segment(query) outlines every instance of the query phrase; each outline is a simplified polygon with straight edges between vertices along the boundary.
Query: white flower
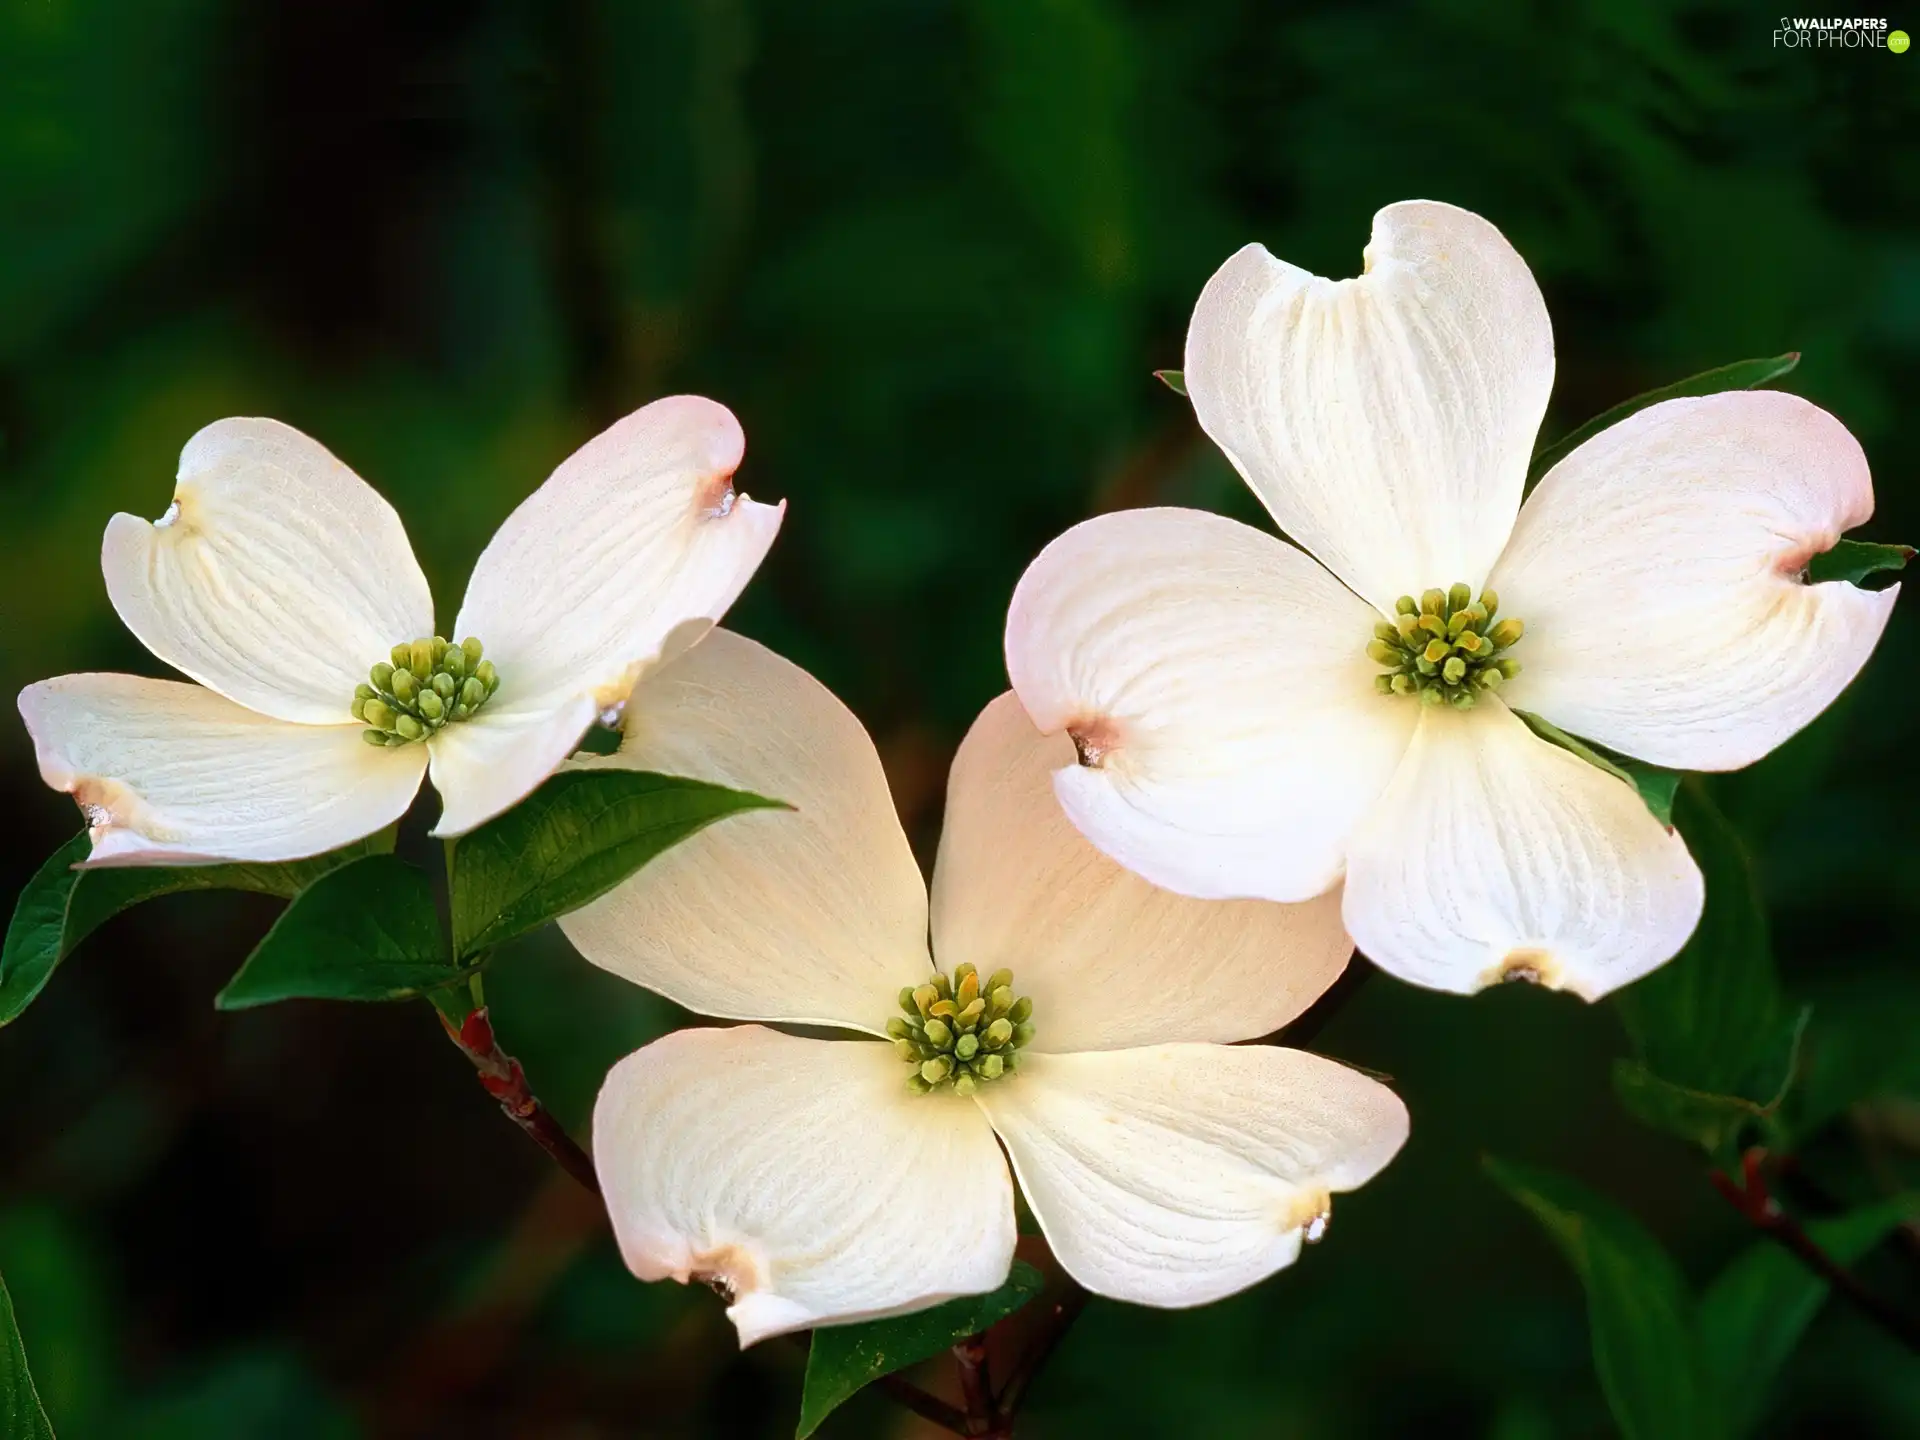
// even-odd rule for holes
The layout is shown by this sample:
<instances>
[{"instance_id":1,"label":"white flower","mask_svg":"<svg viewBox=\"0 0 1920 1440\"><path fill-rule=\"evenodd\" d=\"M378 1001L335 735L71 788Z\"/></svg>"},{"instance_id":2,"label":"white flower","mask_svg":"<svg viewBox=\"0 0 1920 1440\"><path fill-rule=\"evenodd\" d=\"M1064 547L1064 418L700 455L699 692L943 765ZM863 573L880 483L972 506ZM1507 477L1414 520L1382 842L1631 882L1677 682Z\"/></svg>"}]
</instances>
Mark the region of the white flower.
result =
<instances>
[{"instance_id":1,"label":"white flower","mask_svg":"<svg viewBox=\"0 0 1920 1440\"><path fill-rule=\"evenodd\" d=\"M1302 551L1257 530L1193 510L1153 509L1099 516L1055 540L1020 581L1008 619L1007 656L1015 691L1042 730L1074 734L1083 760L1054 777L1071 820L1105 852L1154 882L1193 896L1302 900L1345 878L1345 924L1363 952L1402 979L1459 993L1521 977L1596 998L1674 955L1699 919L1703 882L1681 839L1655 822L1627 785L1532 734L1515 709L1656 766L1722 771L1754 762L1821 713L1870 655L1898 592L1805 582L1806 562L1872 513L1870 476L1859 445L1832 416L1789 394L1750 391L1659 403L1604 431L1558 463L1521 506L1524 478L1555 370L1549 318L1528 267L1490 223L1451 206L1409 201L1378 213L1361 278L1329 282L1247 246L1204 288L1188 335L1185 378L1199 421ZM1525 633L1468 615L1473 637L1416 658L1423 594L1444 618L1487 589Z\"/></svg>"},{"instance_id":2,"label":"white flower","mask_svg":"<svg viewBox=\"0 0 1920 1440\"><path fill-rule=\"evenodd\" d=\"M1142 1304L1186 1307L1236 1292L1285 1266L1324 1228L1330 1194L1359 1186L1389 1161L1407 1135L1407 1111L1386 1087L1344 1066L1296 1050L1234 1045L1295 1017L1341 972L1351 952L1333 895L1300 905L1195 902L1154 888L1102 857L1066 823L1047 786L1068 742L1036 733L1010 693L987 707L955 759L930 905L932 945L947 987L980 985L979 1016L941 1032L904 1022L901 994L929 982L929 901L872 745L857 720L812 677L753 642L723 630L641 683L620 754L581 762L695 774L788 800L795 812L752 812L700 832L561 925L588 959L705 1015L854 1031L849 1038L802 1038L755 1025L680 1031L631 1055L611 1071L593 1117L594 1156L624 1258L641 1279L707 1280L726 1290L743 1345L788 1330L897 1313L1003 1283L1015 1244L1014 1195L1001 1145L1060 1263L1089 1290ZM1027 1010L990 983L1006 967ZM944 1039L945 1060L922 1059Z\"/></svg>"},{"instance_id":3,"label":"white flower","mask_svg":"<svg viewBox=\"0 0 1920 1440\"><path fill-rule=\"evenodd\" d=\"M92 829L92 865L284 860L326 852L388 825L408 808L428 768L445 806L435 834L459 835L519 801L569 754L601 708L621 702L646 666L699 638L735 599L770 547L785 507L755 504L730 488L745 442L732 413L708 399L675 396L643 407L582 447L509 517L479 558L453 631L480 647L432 646L434 614L428 586L393 507L315 441L271 419L226 419L200 430L183 449L173 503L157 523L118 513L107 527L101 561L113 607L149 650L200 685L111 674L72 674L29 686L18 698L45 782L78 800Z\"/></svg>"}]
</instances>

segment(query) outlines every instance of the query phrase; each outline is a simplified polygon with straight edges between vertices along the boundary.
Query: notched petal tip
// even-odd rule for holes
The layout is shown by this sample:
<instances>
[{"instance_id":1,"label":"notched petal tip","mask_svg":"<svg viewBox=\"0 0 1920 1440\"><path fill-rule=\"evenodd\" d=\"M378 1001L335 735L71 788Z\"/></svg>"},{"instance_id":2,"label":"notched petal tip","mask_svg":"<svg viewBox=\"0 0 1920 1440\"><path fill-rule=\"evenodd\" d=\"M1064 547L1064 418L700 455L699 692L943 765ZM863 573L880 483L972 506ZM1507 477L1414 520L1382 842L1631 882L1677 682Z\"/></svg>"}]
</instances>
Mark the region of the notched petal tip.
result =
<instances>
[{"instance_id":1,"label":"notched petal tip","mask_svg":"<svg viewBox=\"0 0 1920 1440\"><path fill-rule=\"evenodd\" d=\"M763 1289L767 1283L767 1276L759 1258L746 1248L737 1244L726 1244L710 1250L689 1256L673 1277L682 1284L695 1283L711 1289L730 1306Z\"/></svg>"},{"instance_id":2,"label":"notched petal tip","mask_svg":"<svg viewBox=\"0 0 1920 1440\"><path fill-rule=\"evenodd\" d=\"M1322 1188L1298 1190L1288 1197L1281 1209L1279 1228L1283 1233L1299 1230L1305 1243L1316 1244L1325 1238L1330 1226L1332 1202L1330 1192Z\"/></svg>"},{"instance_id":3,"label":"notched petal tip","mask_svg":"<svg viewBox=\"0 0 1920 1440\"><path fill-rule=\"evenodd\" d=\"M696 515L704 519L726 519L738 509L754 507L750 496L736 489L733 479L745 459L745 432L729 407L703 396L678 394L651 403L610 428L609 435L627 426L654 426L679 433L693 450L697 465L707 474L693 489L693 505ZM784 513L785 500L758 507Z\"/></svg>"},{"instance_id":4,"label":"notched petal tip","mask_svg":"<svg viewBox=\"0 0 1920 1440\"><path fill-rule=\"evenodd\" d=\"M1079 765L1085 768L1100 769L1121 744L1120 728L1110 717L1094 716L1071 720L1063 727L1073 744Z\"/></svg>"},{"instance_id":5,"label":"notched petal tip","mask_svg":"<svg viewBox=\"0 0 1920 1440\"><path fill-rule=\"evenodd\" d=\"M75 777L63 787L76 803L88 826L90 839L97 848L112 829L131 827L139 798L126 786L108 778L87 775Z\"/></svg>"},{"instance_id":6,"label":"notched petal tip","mask_svg":"<svg viewBox=\"0 0 1920 1440\"><path fill-rule=\"evenodd\" d=\"M1473 989L1474 993L1499 985L1521 983L1534 985L1544 989L1569 993L1589 1002L1598 997L1582 982L1569 974L1547 949L1523 948L1510 951L1502 960L1482 973L1477 979Z\"/></svg>"},{"instance_id":7,"label":"notched petal tip","mask_svg":"<svg viewBox=\"0 0 1920 1440\"><path fill-rule=\"evenodd\" d=\"M18 697L18 708L35 746L37 765L43 782L51 789L71 796L80 811L96 851L113 831L131 829L142 806L140 796L121 781L75 768L58 742L56 718L48 713L48 702L59 695L59 681L45 681L26 687Z\"/></svg>"},{"instance_id":8,"label":"notched petal tip","mask_svg":"<svg viewBox=\"0 0 1920 1440\"><path fill-rule=\"evenodd\" d=\"M698 1285L712 1291L724 1303L728 1320L735 1326L738 1343L742 1351L768 1338L812 1327L818 1319L805 1307L771 1289L772 1276L763 1256L749 1244L726 1242L701 1251L685 1251L667 1260L655 1253L627 1255L628 1267L643 1279L670 1279L684 1285Z\"/></svg>"},{"instance_id":9,"label":"notched petal tip","mask_svg":"<svg viewBox=\"0 0 1920 1440\"><path fill-rule=\"evenodd\" d=\"M738 466L737 462L716 469L694 487L693 504L696 515L701 519L718 520L728 518L741 504L752 504L752 497L737 490L734 481ZM784 499L764 508L771 508L784 515L785 503Z\"/></svg>"}]
</instances>

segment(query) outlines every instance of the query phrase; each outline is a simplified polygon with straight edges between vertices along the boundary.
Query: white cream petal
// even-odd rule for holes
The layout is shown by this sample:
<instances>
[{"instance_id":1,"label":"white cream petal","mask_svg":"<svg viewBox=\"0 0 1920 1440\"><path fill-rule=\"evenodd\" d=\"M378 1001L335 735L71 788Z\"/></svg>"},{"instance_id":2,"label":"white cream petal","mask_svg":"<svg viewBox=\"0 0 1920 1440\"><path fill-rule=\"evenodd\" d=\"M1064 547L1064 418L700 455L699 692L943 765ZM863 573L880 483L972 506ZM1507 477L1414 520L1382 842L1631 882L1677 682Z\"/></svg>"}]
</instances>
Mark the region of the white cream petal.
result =
<instances>
[{"instance_id":1,"label":"white cream petal","mask_svg":"<svg viewBox=\"0 0 1920 1440\"><path fill-rule=\"evenodd\" d=\"M359 725L312 726L265 718L197 685L116 674L75 674L40 682L21 692L18 705L35 745L40 772L49 787L72 794L87 817L93 840L91 864L190 864L220 860L272 862L323 854L385 827L404 814L419 786L427 758L420 746L376 748L364 743Z\"/></svg>"},{"instance_id":2,"label":"white cream petal","mask_svg":"<svg viewBox=\"0 0 1920 1440\"><path fill-rule=\"evenodd\" d=\"M557 707L527 697L490 700L471 720L448 724L429 738L432 781L442 800L442 811L432 835L457 838L512 807L543 783L573 753L597 714L591 696L573 694Z\"/></svg>"},{"instance_id":3,"label":"white cream petal","mask_svg":"<svg viewBox=\"0 0 1920 1440\"><path fill-rule=\"evenodd\" d=\"M785 507L757 504L731 488L746 443L739 424L727 408L698 396L657 400L621 420L573 454L504 523L478 559L451 638L478 637L502 676L494 704L546 704L560 711L577 696L589 696L596 711L620 703L680 626L718 621L751 578L774 539Z\"/></svg>"},{"instance_id":4,"label":"white cream petal","mask_svg":"<svg viewBox=\"0 0 1920 1440\"><path fill-rule=\"evenodd\" d=\"M193 436L182 452L173 503L157 523L117 513L106 528L101 562L109 596L121 619L157 657L243 706L267 716L310 724L348 724L355 687L394 645L432 633L433 611L428 587L394 507L315 441L272 419L234 418L212 423Z\"/></svg>"},{"instance_id":5,"label":"white cream petal","mask_svg":"<svg viewBox=\"0 0 1920 1440\"><path fill-rule=\"evenodd\" d=\"M1193 314L1186 347L1185 381L1200 423L1265 503L1282 530L1386 614L1397 596L1463 581L1478 589L1509 535L1555 372L1552 333L1542 295L1523 260L1493 225L1469 212L1432 201L1391 204L1376 215L1361 277L1333 282L1276 259L1258 244L1242 249L1207 283Z\"/></svg>"},{"instance_id":6,"label":"white cream petal","mask_svg":"<svg viewBox=\"0 0 1920 1440\"><path fill-rule=\"evenodd\" d=\"M1529 498L1494 578L1503 612L1525 620L1528 632L1513 652L1524 668L1504 694L1518 708L1539 712L1565 730L1661 766L1724 771L1755 762L1817 716L1842 692L1866 662L1888 620L1899 586L1871 593L1844 582L1803 583L1805 563L1873 514L1873 492L1865 455L1840 421L1803 399L1776 391L1750 391L1663 402L1602 431L1555 466Z\"/></svg>"},{"instance_id":7,"label":"white cream petal","mask_svg":"<svg viewBox=\"0 0 1920 1440\"><path fill-rule=\"evenodd\" d=\"M891 802L878 755L858 720L813 677L754 641L718 628L695 648L642 680L626 709L626 735L618 755L580 762L691 776L785 801L793 810L754 811L724 818L661 855L612 892L559 922L570 940L590 961L700 1013L733 1018L834 1024L879 1033L896 1010L899 988L923 983L929 974L926 888Z\"/></svg>"},{"instance_id":8,"label":"white cream petal","mask_svg":"<svg viewBox=\"0 0 1920 1440\"><path fill-rule=\"evenodd\" d=\"M1036 1050L1116 1049L1156 1040L1232 1042L1272 1032L1298 1015L1338 977L1353 950L1342 926L1338 888L1299 905L1255 900L1203 901L1157 888L1109 859L1073 828L1052 791L1051 774L1075 760L1066 735L1041 736L1011 692L986 707L960 746L953 765L932 894L933 953L945 971L970 962L985 976L1004 966L1013 969L1017 991L1035 1002Z\"/></svg>"},{"instance_id":9,"label":"white cream petal","mask_svg":"<svg viewBox=\"0 0 1920 1440\"><path fill-rule=\"evenodd\" d=\"M1133 1050L1025 1056L1018 1075L982 1088L979 1099L1006 1147L1022 1191L1060 1263L1079 1283L1100 1296L1171 1309L1209 1303L1254 1284L1297 1259L1306 1228L1329 1215L1331 1194L1352 1190L1377 1174L1405 1142L1409 1124L1406 1108L1388 1088L1356 1071L1302 1051L1268 1047L1171 1044Z\"/></svg>"},{"instance_id":10,"label":"white cream petal","mask_svg":"<svg viewBox=\"0 0 1920 1440\"><path fill-rule=\"evenodd\" d=\"M907 1092L904 1067L882 1043L797 1038L754 1026L679 1031L629 1056L611 1070L594 1111L593 1153L617 1241L629 1268L643 1280L705 1281L725 1286L742 1346L788 1331L903 1313L956 1296L991 1291L1008 1277L1016 1236L1010 1180L991 1128L974 1104L950 1094L921 1097Z\"/></svg>"},{"instance_id":11,"label":"white cream petal","mask_svg":"<svg viewBox=\"0 0 1920 1440\"><path fill-rule=\"evenodd\" d=\"M1380 668L1364 654L1378 616L1309 557L1259 530L1204 512L1166 508L1115 512L1078 524L1048 546L1020 579L1009 615L1005 647L1013 689L1042 732L1075 734L1088 762L1058 771L1055 790L1073 823L1106 854L1157 885L1202 899L1309 900L1340 880L1349 832L1392 775L1413 728L1415 707L1377 694L1372 680Z\"/></svg>"},{"instance_id":12,"label":"white cream petal","mask_svg":"<svg viewBox=\"0 0 1920 1440\"><path fill-rule=\"evenodd\" d=\"M1593 1000L1657 968L1680 949L1700 919L1704 882L1680 835L1656 821L1632 786L1536 736L1499 701L1488 699L1465 714L1445 709L1426 712L1400 773L1354 840L1345 895L1346 925L1364 955L1397 978L1435 989L1467 994L1503 980L1526 979Z\"/></svg>"}]
</instances>

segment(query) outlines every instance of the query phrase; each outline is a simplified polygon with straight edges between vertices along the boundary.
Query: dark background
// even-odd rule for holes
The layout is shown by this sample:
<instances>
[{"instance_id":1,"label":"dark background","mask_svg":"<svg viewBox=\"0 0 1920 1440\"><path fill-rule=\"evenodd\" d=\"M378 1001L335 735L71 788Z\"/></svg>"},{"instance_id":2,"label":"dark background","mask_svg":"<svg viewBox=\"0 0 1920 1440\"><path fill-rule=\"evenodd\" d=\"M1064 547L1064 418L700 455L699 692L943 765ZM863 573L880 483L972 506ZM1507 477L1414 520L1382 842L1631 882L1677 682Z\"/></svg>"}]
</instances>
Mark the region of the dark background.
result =
<instances>
[{"instance_id":1,"label":"dark background","mask_svg":"<svg viewBox=\"0 0 1920 1440\"><path fill-rule=\"evenodd\" d=\"M1298 13L1248 0L864 0L452 3L10 0L0 7L0 680L8 689L69 669L159 671L108 608L95 558L108 515L162 511L181 443L220 415L272 414L319 437L399 505L449 622L469 564L502 516L581 440L651 397L691 389L729 403L749 435L742 488L791 503L784 535L730 622L814 670L868 723L923 854L930 854L947 756L977 709L1004 686L1000 627L1015 578L1044 541L1092 510L1161 501L1256 512L1153 367L1178 364L1188 308L1211 269L1249 238L1323 274L1355 274L1373 210L1401 197L1445 198L1491 217L1527 256L1549 297L1560 357L1551 433L1643 388L1744 356L1804 350L1789 386L1835 411L1867 446L1881 503L1865 538L1920 538L1913 397L1920 388L1920 53L1774 51L1764 7L1709 4L1354 3ZM293 1005L221 1017L209 1001L272 917L270 902L219 894L160 900L97 934L0 1042L0 1254L40 1384L61 1437L788 1435L801 1356L777 1343L740 1358L713 1296L629 1279L591 1208L492 1108L426 1008ZM1032 1434L1603 1436L1578 1283L1529 1218L1479 1172L1483 1151L1568 1169L1642 1217L1700 1283L1749 1241L1683 1144L1631 1126L1607 1087L1623 1039L1613 1010L1521 988L1465 1002L1375 980L1316 1042L1327 1052L1392 1074L1415 1115L1412 1143L1380 1181L1342 1203L1329 1242L1256 1291L1188 1315L1095 1304L1033 1395ZM1920 630L1908 601L1860 684L1809 733L1714 791L1761 852L1780 961L1821 1045L1877 1076L1813 1143L1807 1161L1843 1192L1912 1184L1920 1141L1920 975L1908 936L1920 895L1913 671ZM544 935L505 955L488 985L502 1037L561 1116L580 1123L605 1066L679 1018ZM1838 1305L1827 1308L1771 1403L1773 1435L1920 1434L1920 1364ZM0 736L1 896L76 828L70 802L40 787L21 728ZM897 1411L866 1398L826 1433L904 1433ZM1899 1257L1883 1250L1861 1273L1891 1291Z\"/></svg>"}]
</instances>

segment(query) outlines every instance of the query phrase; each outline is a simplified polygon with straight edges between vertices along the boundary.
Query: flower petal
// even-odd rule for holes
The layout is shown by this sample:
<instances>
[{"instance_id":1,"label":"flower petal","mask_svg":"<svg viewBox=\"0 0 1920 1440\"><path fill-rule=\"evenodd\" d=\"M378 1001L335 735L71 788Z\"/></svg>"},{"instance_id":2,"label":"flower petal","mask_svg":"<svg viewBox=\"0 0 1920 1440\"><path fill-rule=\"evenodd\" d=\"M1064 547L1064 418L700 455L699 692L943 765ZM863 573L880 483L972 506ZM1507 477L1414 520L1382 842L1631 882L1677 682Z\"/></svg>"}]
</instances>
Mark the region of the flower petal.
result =
<instances>
[{"instance_id":1,"label":"flower petal","mask_svg":"<svg viewBox=\"0 0 1920 1440\"><path fill-rule=\"evenodd\" d=\"M701 397L681 396L655 401L621 420L573 454L503 524L477 561L452 638L479 637L502 676L496 703L540 695L558 711L579 695L591 696L595 710L620 704L678 626L693 620L718 621L749 580L773 541L785 509L737 496L730 481L745 452L742 430L727 408Z\"/></svg>"},{"instance_id":2,"label":"flower petal","mask_svg":"<svg viewBox=\"0 0 1920 1440\"><path fill-rule=\"evenodd\" d=\"M544 782L575 750L597 714L592 696L572 695L558 707L525 695L492 700L471 720L446 725L426 741L431 756L431 779L442 800L442 812L431 834L442 838L463 835L513 806Z\"/></svg>"},{"instance_id":3,"label":"flower petal","mask_svg":"<svg viewBox=\"0 0 1920 1440\"><path fill-rule=\"evenodd\" d=\"M428 587L393 506L318 443L286 425L267 419L238 418L219 421L197 432L183 449L172 506L157 523L116 513L105 532L101 563L109 595L123 622L157 657L230 699L266 716L310 724L349 724L354 689L395 644L431 633L434 613Z\"/></svg>"},{"instance_id":4,"label":"flower petal","mask_svg":"<svg viewBox=\"0 0 1920 1440\"><path fill-rule=\"evenodd\" d=\"M1034 1001L1037 1050L1118 1049L1155 1039L1232 1042L1271 1032L1302 1012L1339 976L1353 948L1342 927L1338 889L1301 904L1194 900L1154 886L1110 860L1073 828L1052 791L1051 774L1075 760L1066 735L1041 736L1011 692L988 705L963 741L953 765L932 895L933 952L944 970L970 961L984 976L1003 966L1013 968L1017 990Z\"/></svg>"},{"instance_id":5,"label":"flower petal","mask_svg":"<svg viewBox=\"0 0 1920 1440\"><path fill-rule=\"evenodd\" d=\"M358 725L318 727L262 717L200 686L117 674L75 674L40 682L20 692L19 707L35 745L41 776L50 787L72 794L87 816L93 838L91 864L193 864L219 860L273 862L319 855L377 831L402 816L417 791L427 758L418 745L380 749L364 743Z\"/></svg>"},{"instance_id":6,"label":"flower petal","mask_svg":"<svg viewBox=\"0 0 1920 1440\"><path fill-rule=\"evenodd\" d=\"M1307 1225L1328 1215L1330 1194L1355 1189L1380 1171L1404 1143L1410 1125L1405 1107L1389 1089L1355 1070L1304 1052L1280 1048L1174 1044L1132 1050L1028 1056L1016 1077L985 1087L978 1097L1008 1151L1020 1186L1055 1255L1075 1280L1098 1295L1171 1309L1208 1303L1250 1286L1297 1259Z\"/></svg>"},{"instance_id":7,"label":"flower petal","mask_svg":"<svg viewBox=\"0 0 1920 1440\"><path fill-rule=\"evenodd\" d=\"M1203 899L1308 900L1339 881L1349 831L1389 780L1413 729L1416 707L1377 695L1366 649L1378 616L1305 555L1258 530L1203 512L1168 508L1115 512L1081 523L1051 543L1023 575L1012 600L1006 640L1009 675L1022 703L1042 732L1074 734L1083 762L1055 773L1055 789L1072 822L1107 855L1159 886Z\"/></svg>"},{"instance_id":8,"label":"flower petal","mask_svg":"<svg viewBox=\"0 0 1920 1440\"><path fill-rule=\"evenodd\" d=\"M1871 593L1844 582L1804 583L1806 562L1873 514L1872 485L1862 449L1839 421L1805 400L1778 391L1750 391L1663 402L1602 431L1555 466L1530 497L1494 577L1503 612L1524 618L1528 632L1514 653L1524 669L1503 695L1571 732L1665 767L1732 770L1758 760L1826 709L1865 664L1887 623L1899 586Z\"/></svg>"},{"instance_id":9,"label":"flower petal","mask_svg":"<svg viewBox=\"0 0 1920 1440\"><path fill-rule=\"evenodd\" d=\"M1513 523L1555 370L1551 327L1541 294L1526 264L1494 226L1470 212L1431 201L1391 204L1376 215L1361 277L1332 282L1274 258L1260 245L1245 246L1210 279L1195 309L1186 346L1185 381L1199 422L1265 503L1281 528L1386 614L1397 596L1464 581L1477 589L1498 556Z\"/></svg>"},{"instance_id":10,"label":"flower petal","mask_svg":"<svg viewBox=\"0 0 1920 1440\"><path fill-rule=\"evenodd\" d=\"M921 984L929 974L926 889L891 802L878 757L859 721L813 677L752 640L718 628L693 650L644 678L627 707L626 736L617 756L579 762L691 776L785 800L793 811L757 811L731 816L665 852L609 894L559 922L570 940L591 961L704 1015L831 1024L882 1034L901 987Z\"/></svg>"},{"instance_id":11,"label":"flower petal","mask_svg":"<svg viewBox=\"0 0 1920 1440\"><path fill-rule=\"evenodd\" d=\"M754 1026L678 1031L629 1056L611 1070L594 1111L593 1154L617 1240L628 1267L643 1280L698 1280L724 1287L742 1346L788 1331L897 1314L1000 1286L1009 1274L1016 1236L1010 1181L992 1131L975 1106L953 1095L912 1096L890 1047L870 1042L803 1039Z\"/></svg>"},{"instance_id":12,"label":"flower petal","mask_svg":"<svg viewBox=\"0 0 1920 1440\"><path fill-rule=\"evenodd\" d=\"M1383 969L1414 984L1465 994L1507 979L1527 979L1592 1000L1645 974L1675 955L1695 928L1703 906L1704 882L1681 837L1656 821L1632 786L1536 736L1499 701L1489 698L1466 714L1441 708L1426 713L1399 774L1354 838L1344 908L1348 928L1362 952Z\"/></svg>"}]
</instances>

